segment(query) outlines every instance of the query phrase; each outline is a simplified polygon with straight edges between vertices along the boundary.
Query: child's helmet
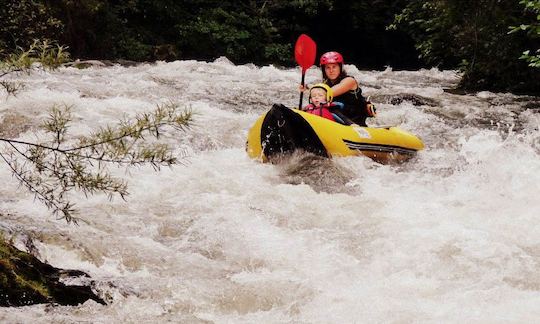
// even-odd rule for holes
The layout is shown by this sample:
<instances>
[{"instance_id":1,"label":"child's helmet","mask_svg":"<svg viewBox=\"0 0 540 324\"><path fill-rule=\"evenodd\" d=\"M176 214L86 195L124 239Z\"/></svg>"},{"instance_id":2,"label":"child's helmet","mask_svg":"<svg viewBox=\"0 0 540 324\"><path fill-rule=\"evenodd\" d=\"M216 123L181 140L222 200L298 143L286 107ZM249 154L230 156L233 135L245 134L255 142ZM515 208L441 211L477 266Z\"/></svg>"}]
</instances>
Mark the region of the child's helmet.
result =
<instances>
[{"instance_id":1,"label":"child's helmet","mask_svg":"<svg viewBox=\"0 0 540 324\"><path fill-rule=\"evenodd\" d=\"M320 83L313 85L310 89L310 93L309 98L311 103L311 91L316 88L321 88L325 90L326 92L326 99L327 103L328 103L332 102L333 98L333 91L331 87L330 88L327 84L321 83Z\"/></svg>"},{"instance_id":2,"label":"child's helmet","mask_svg":"<svg viewBox=\"0 0 540 324\"><path fill-rule=\"evenodd\" d=\"M332 63L336 63L343 64L344 62L343 57L340 53L333 51L331 51L323 54L320 59L320 66Z\"/></svg>"}]
</instances>

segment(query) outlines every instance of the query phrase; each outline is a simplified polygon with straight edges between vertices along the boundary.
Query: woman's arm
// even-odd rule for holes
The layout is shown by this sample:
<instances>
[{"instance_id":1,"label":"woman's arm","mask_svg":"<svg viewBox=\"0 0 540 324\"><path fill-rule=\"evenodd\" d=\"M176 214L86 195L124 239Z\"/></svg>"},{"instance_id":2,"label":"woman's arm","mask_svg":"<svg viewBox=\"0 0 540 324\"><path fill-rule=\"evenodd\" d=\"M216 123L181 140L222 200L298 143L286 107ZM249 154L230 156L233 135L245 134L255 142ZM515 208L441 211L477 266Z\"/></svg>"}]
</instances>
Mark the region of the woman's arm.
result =
<instances>
[{"instance_id":1,"label":"woman's arm","mask_svg":"<svg viewBox=\"0 0 540 324\"><path fill-rule=\"evenodd\" d=\"M355 79L351 77L346 77L339 83L333 86L332 87L334 97L338 96L349 91L354 90L358 88L358 85Z\"/></svg>"}]
</instances>

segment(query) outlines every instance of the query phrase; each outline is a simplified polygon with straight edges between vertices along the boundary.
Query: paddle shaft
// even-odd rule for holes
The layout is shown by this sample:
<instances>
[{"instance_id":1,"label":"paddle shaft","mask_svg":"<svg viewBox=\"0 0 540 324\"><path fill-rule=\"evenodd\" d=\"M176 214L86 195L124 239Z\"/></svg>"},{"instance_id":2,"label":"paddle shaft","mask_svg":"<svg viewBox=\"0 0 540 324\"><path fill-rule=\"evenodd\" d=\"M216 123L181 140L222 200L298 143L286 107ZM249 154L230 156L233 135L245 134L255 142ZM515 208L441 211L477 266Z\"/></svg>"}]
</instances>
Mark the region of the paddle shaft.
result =
<instances>
[{"instance_id":1,"label":"paddle shaft","mask_svg":"<svg viewBox=\"0 0 540 324\"><path fill-rule=\"evenodd\" d=\"M299 108L300 110L302 109L302 105L303 99L304 91L301 91L300 94L299 104ZM304 86L305 82L305 72L306 71L302 70L302 74L301 83L302 87Z\"/></svg>"}]
</instances>

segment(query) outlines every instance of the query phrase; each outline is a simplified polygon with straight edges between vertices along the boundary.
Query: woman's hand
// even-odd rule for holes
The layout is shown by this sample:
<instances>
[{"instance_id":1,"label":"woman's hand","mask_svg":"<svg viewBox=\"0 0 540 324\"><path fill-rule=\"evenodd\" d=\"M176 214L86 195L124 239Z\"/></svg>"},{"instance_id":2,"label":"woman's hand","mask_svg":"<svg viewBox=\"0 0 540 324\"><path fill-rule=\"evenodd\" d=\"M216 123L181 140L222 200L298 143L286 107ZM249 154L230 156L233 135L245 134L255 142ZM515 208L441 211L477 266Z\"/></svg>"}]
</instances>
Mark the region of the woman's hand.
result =
<instances>
[{"instance_id":1,"label":"woman's hand","mask_svg":"<svg viewBox=\"0 0 540 324\"><path fill-rule=\"evenodd\" d=\"M371 103L367 103L366 107L367 113L369 117L376 117L376 106Z\"/></svg>"},{"instance_id":2,"label":"woman's hand","mask_svg":"<svg viewBox=\"0 0 540 324\"><path fill-rule=\"evenodd\" d=\"M376 117L376 109L375 105L371 103L370 99L369 95L366 101L366 110L369 117Z\"/></svg>"}]
</instances>

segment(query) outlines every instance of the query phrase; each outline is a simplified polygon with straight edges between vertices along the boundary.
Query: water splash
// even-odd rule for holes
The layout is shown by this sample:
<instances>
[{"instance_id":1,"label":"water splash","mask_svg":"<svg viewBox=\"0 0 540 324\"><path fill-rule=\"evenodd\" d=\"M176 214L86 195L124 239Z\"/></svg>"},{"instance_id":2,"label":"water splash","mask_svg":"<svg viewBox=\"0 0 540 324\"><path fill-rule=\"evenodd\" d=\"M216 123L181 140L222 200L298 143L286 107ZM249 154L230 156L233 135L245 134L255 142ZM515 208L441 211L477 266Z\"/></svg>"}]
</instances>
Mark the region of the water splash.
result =
<instances>
[{"instance_id":1,"label":"water splash","mask_svg":"<svg viewBox=\"0 0 540 324\"><path fill-rule=\"evenodd\" d=\"M0 320L8 322L211 322L223 323L284 322L317 323L340 322L500 322L532 322L539 318L540 282L539 188L540 184L540 118L537 98L485 92L465 95L447 92L460 78L454 71L423 70L417 71L360 71L353 66L346 67L377 105L379 116L371 124L395 124L421 137L427 148L407 164L387 167L362 157L328 160L301 153L278 165L262 164L249 159L244 149L248 127L275 102L294 107L298 102L299 70L248 65L236 66L223 58L213 62L181 61L125 67L63 68L55 72L15 76L26 88L16 97L1 97L0 112L4 124L19 124L9 136L35 140L35 127L53 104L73 105L75 135L150 109L160 102L177 101L195 110L196 122L190 131L179 136L164 134L167 141L189 156L185 164L155 174L151 167L112 170L118 176L126 176L132 192L127 202L96 196L87 200L75 194L74 199L86 222L73 227L55 219L13 180L6 166L0 164L0 176L6 180L1 191L2 230L20 236L19 247L24 248L24 236L32 232L32 243L42 258L55 266L83 270L96 279L96 288L111 304L103 307L90 301L79 307L36 306L0 310ZM307 83L318 81L320 70L312 68L306 74Z\"/></svg>"}]
</instances>

